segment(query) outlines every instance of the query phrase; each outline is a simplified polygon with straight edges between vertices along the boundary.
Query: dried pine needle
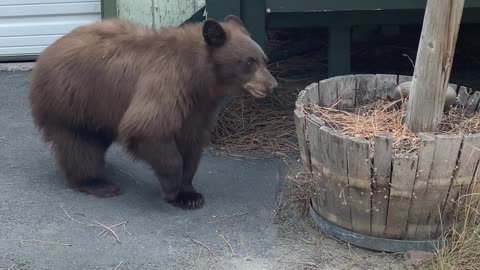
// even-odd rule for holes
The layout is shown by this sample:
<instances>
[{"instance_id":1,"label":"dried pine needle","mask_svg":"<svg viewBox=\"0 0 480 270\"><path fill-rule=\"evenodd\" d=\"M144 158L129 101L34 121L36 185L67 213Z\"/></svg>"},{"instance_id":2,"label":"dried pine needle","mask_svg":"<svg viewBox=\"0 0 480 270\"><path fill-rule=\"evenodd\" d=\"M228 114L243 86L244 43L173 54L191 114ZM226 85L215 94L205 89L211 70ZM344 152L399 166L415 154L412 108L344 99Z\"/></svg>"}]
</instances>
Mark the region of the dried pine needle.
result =
<instances>
[{"instance_id":1,"label":"dried pine needle","mask_svg":"<svg viewBox=\"0 0 480 270\"><path fill-rule=\"evenodd\" d=\"M121 242L118 236L114 230L112 228L105 225L101 223L97 222L94 223L96 224L90 224L87 226L93 226L102 228L106 230L112 234L115 238L118 243L120 243Z\"/></svg>"},{"instance_id":2,"label":"dried pine needle","mask_svg":"<svg viewBox=\"0 0 480 270\"><path fill-rule=\"evenodd\" d=\"M383 100L379 100L375 102L358 108L352 111L347 111L336 109L335 106L329 107L323 107L316 105L311 105L303 107L304 113L315 115L325 122L327 126L344 135L350 137L362 138L370 141L372 148L374 147L375 136L380 135L384 135L391 136L393 140L393 147L396 153L411 153L418 149L419 144L421 140L416 133L411 132L403 123L403 119L406 113L403 107L399 109L395 107L395 102L391 102ZM480 114L469 115L465 113L464 109L454 107L443 116L438 133L445 134L469 134L478 132L480 129Z\"/></svg>"},{"instance_id":3,"label":"dried pine needle","mask_svg":"<svg viewBox=\"0 0 480 270\"><path fill-rule=\"evenodd\" d=\"M38 240L22 240L22 242L27 243L32 243L44 245L57 246L72 246L72 244L68 244L57 242L46 241Z\"/></svg>"},{"instance_id":4,"label":"dried pine needle","mask_svg":"<svg viewBox=\"0 0 480 270\"><path fill-rule=\"evenodd\" d=\"M114 270L118 270L123 263L124 265L124 261L121 261L114 269Z\"/></svg>"},{"instance_id":5,"label":"dried pine needle","mask_svg":"<svg viewBox=\"0 0 480 270\"><path fill-rule=\"evenodd\" d=\"M224 242L228 248L229 251L231 255L231 257L235 257L235 254L231 245L227 240L225 236L223 234L219 234L219 236Z\"/></svg>"}]
</instances>

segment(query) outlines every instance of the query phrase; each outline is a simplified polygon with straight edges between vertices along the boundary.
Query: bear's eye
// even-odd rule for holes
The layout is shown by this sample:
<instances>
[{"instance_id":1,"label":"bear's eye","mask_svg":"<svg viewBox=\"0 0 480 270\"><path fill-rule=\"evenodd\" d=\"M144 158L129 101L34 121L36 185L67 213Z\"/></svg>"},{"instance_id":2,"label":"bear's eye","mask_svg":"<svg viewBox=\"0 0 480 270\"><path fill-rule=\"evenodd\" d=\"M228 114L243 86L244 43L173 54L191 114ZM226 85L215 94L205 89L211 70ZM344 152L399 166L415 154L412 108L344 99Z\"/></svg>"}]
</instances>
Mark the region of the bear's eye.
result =
<instances>
[{"instance_id":1,"label":"bear's eye","mask_svg":"<svg viewBox=\"0 0 480 270\"><path fill-rule=\"evenodd\" d=\"M250 66L251 66L256 63L256 61L253 57L249 57L247 60L247 65Z\"/></svg>"}]
</instances>

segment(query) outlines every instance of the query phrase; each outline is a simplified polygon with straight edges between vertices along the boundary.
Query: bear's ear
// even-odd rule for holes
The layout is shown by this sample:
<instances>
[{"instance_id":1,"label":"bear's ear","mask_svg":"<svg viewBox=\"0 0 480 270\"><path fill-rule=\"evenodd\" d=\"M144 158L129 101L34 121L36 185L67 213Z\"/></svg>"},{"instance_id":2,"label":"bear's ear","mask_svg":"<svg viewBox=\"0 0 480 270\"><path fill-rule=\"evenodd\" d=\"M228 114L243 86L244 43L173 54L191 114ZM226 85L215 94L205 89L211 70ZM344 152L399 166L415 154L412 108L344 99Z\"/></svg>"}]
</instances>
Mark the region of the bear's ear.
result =
<instances>
[{"instance_id":1,"label":"bear's ear","mask_svg":"<svg viewBox=\"0 0 480 270\"><path fill-rule=\"evenodd\" d=\"M229 24L234 25L237 27L246 34L249 35L251 35L250 34L246 28L241 20L241 19L234 15L229 15L225 17L224 21Z\"/></svg>"},{"instance_id":2,"label":"bear's ear","mask_svg":"<svg viewBox=\"0 0 480 270\"><path fill-rule=\"evenodd\" d=\"M220 47L224 45L226 41L226 33L222 26L216 21L209 19L208 19L204 22L203 27L203 36L206 42L209 46L216 47Z\"/></svg>"},{"instance_id":3,"label":"bear's ear","mask_svg":"<svg viewBox=\"0 0 480 270\"><path fill-rule=\"evenodd\" d=\"M229 15L225 17L224 21L227 23L233 23L239 25L237 26L241 26L244 27L243 22L242 23L241 19L234 15Z\"/></svg>"}]
</instances>

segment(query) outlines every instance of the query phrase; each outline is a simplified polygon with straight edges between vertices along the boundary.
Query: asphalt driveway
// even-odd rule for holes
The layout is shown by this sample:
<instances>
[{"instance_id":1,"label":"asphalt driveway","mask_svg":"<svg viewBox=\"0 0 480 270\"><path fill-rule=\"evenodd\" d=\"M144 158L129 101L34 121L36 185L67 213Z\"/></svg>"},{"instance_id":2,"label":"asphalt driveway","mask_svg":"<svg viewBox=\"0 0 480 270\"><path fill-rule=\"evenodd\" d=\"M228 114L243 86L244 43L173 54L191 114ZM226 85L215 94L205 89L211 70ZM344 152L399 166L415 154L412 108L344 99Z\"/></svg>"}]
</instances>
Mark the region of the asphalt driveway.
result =
<instances>
[{"instance_id":1,"label":"asphalt driveway","mask_svg":"<svg viewBox=\"0 0 480 270\"><path fill-rule=\"evenodd\" d=\"M132 162L117 145L107 152L107 177L119 183L123 191L123 195L109 199L100 199L73 191L65 187L62 176L55 166L46 145L41 142L31 120L27 97L31 71L0 71L0 269L226 269L406 269L395 257L352 250L346 245L305 229L306 221L297 216L287 214L280 218L276 211L287 168L283 161L270 158L250 160L244 160L215 154L207 150L195 179L196 187L206 196L206 206L200 210L186 211L173 207L161 200L154 175L144 164ZM111 231L101 235L104 225L112 227L118 240Z\"/></svg>"}]
</instances>

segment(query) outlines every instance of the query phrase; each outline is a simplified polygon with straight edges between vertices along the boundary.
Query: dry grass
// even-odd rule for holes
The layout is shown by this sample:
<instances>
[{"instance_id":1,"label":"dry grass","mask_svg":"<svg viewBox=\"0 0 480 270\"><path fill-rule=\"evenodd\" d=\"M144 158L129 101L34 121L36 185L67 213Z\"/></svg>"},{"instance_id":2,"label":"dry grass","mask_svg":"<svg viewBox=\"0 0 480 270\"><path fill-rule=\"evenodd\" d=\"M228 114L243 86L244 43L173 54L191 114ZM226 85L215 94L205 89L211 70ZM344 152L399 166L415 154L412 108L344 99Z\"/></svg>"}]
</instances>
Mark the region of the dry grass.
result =
<instances>
[{"instance_id":1,"label":"dry grass","mask_svg":"<svg viewBox=\"0 0 480 270\"><path fill-rule=\"evenodd\" d=\"M290 168L287 174L286 178L286 185L281 194L279 204L279 209L282 210L290 208L294 209L304 216L308 213L311 192L313 189L313 183L310 174L298 168L294 169Z\"/></svg>"},{"instance_id":2,"label":"dry grass","mask_svg":"<svg viewBox=\"0 0 480 270\"><path fill-rule=\"evenodd\" d=\"M444 245L441 249L436 251L436 257L431 266L435 270L476 270L480 268L480 215L478 202L480 198L480 193L475 193L468 196L466 205L462 210L458 212L457 221L460 225L447 231L443 239ZM480 191L478 187L476 190Z\"/></svg>"}]
</instances>

